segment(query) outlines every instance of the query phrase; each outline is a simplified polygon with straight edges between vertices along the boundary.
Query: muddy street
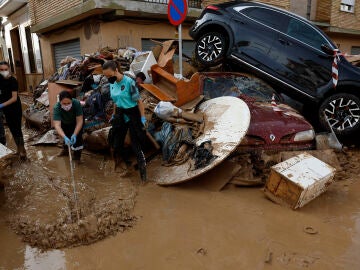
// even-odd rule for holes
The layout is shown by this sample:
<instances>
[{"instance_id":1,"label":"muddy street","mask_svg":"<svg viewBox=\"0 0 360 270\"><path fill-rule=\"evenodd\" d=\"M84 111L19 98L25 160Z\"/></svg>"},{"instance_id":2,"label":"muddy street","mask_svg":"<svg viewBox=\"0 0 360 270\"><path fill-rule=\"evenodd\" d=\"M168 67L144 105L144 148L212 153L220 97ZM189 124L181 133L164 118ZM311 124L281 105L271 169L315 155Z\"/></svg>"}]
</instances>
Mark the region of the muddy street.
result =
<instances>
[{"instance_id":1,"label":"muddy street","mask_svg":"<svg viewBox=\"0 0 360 270\"><path fill-rule=\"evenodd\" d=\"M107 162L102 155L84 154L84 163L75 168L80 190L80 202L92 202L81 206L84 216L95 215L98 219L112 217L114 226L104 221L91 236L74 237L82 240L69 243L55 233L47 234L47 230L33 230L32 237L24 239L24 228L46 224L55 224L53 230L61 231L55 222L64 222L72 215L67 212L71 207L66 201L66 197L59 195L59 188L65 191L69 182L68 158L55 158L58 147L29 147L29 153L32 163L14 164L15 170L9 185L1 193L0 224L0 269L186 269L359 269L360 259L357 255L360 248L360 183L358 179L360 154L354 149L338 156L344 171L337 175L337 182L332 185L327 192L304 207L296 211L277 205L265 198L260 188L239 188L228 186L220 192L215 192L208 188L205 177L174 187L160 187L152 183L141 186L134 179L121 177L107 168ZM51 246L51 237L68 247L43 251L32 246ZM114 212L119 207L127 207L125 212ZM130 199L132 203L123 205L119 203Z\"/></svg>"}]
</instances>

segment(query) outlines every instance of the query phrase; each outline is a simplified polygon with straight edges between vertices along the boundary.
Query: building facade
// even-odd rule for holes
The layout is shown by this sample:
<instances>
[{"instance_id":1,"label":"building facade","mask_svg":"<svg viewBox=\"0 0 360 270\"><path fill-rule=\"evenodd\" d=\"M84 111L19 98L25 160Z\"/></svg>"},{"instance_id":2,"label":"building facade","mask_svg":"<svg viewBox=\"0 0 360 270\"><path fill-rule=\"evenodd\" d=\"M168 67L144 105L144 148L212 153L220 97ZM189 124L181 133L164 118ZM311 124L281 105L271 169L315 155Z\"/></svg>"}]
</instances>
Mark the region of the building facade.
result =
<instances>
[{"instance_id":1,"label":"building facade","mask_svg":"<svg viewBox=\"0 0 360 270\"><path fill-rule=\"evenodd\" d=\"M59 65L60 58L67 54L77 57L86 54L91 54L107 46L114 48L118 48L130 46L139 50L148 49L151 43L150 39L163 40L177 38L177 29L167 21L167 0L145 0L141 1L127 0L112 1L88 0L29 0L30 9L31 27L32 32L37 33L40 40L43 62L44 75L49 77ZM183 24L183 30L184 46L192 46L193 44L188 34L188 30L192 23L201 13L201 0L190 0L187 20Z\"/></svg>"},{"instance_id":2,"label":"building facade","mask_svg":"<svg viewBox=\"0 0 360 270\"><path fill-rule=\"evenodd\" d=\"M0 54L0 58L9 62L13 73L17 78L19 83L19 90L22 91L30 90L37 86L43 78L42 62L39 41L36 34L31 33L30 28L31 21L29 15L29 7L26 0L0 0L0 16L2 17L1 26L2 30L0 40L1 47Z\"/></svg>"}]
</instances>

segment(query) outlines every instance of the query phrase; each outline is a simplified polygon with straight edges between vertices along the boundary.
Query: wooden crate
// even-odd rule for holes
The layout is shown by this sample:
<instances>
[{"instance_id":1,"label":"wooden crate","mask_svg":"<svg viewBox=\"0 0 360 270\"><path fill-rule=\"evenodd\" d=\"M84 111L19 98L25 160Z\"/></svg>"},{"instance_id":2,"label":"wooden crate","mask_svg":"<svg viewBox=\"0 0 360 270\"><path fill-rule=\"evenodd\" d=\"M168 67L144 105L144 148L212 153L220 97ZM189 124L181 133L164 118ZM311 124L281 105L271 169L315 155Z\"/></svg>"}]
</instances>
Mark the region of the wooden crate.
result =
<instances>
[{"instance_id":1,"label":"wooden crate","mask_svg":"<svg viewBox=\"0 0 360 270\"><path fill-rule=\"evenodd\" d=\"M271 200L280 204L288 206L294 209L300 208L324 192L333 181L336 169L307 153L302 153L272 167L270 175L264 189L265 195Z\"/></svg>"}]
</instances>

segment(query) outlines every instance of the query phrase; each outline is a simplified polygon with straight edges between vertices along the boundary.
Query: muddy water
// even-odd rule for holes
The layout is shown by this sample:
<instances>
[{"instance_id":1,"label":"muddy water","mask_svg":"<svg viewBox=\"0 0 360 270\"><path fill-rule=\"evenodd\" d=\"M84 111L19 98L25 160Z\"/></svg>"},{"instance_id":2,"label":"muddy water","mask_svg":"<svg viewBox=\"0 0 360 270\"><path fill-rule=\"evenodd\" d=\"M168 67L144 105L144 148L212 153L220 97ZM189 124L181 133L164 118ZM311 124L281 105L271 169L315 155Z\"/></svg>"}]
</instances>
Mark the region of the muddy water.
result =
<instances>
[{"instance_id":1,"label":"muddy water","mask_svg":"<svg viewBox=\"0 0 360 270\"><path fill-rule=\"evenodd\" d=\"M75 162L75 178L78 199L75 200L70 172L69 157L57 158L56 154L60 150L56 148L32 147L28 146L28 157L30 161L24 162L15 162L6 169L5 176L9 182L5 188L6 203L2 206L7 213L4 218L11 228L21 237L23 241L35 247L39 247L43 249L68 247L95 242L119 231L123 231L134 225L136 218L132 213L135 203L137 188L130 178L122 178L116 173L106 167L112 163L105 160L102 156L84 155L83 160L84 166ZM76 218L79 213L80 219Z\"/></svg>"},{"instance_id":2,"label":"muddy water","mask_svg":"<svg viewBox=\"0 0 360 270\"><path fill-rule=\"evenodd\" d=\"M136 205L133 213L137 218L136 224L130 229L89 245L84 245L71 248L55 249L43 252L21 241L21 235L17 235L7 223L8 217L25 209L20 206L9 208L3 192L0 192L0 269L360 269L360 208L359 153L352 150L349 154L338 156L346 172L339 173L338 182L332 185L326 193L297 212L275 204L266 199L259 188L239 188L229 187L220 192L209 191L204 186L206 178L176 187L162 188L152 184L139 187ZM108 198L109 194L132 194L131 190L138 187L129 179L121 179L109 173L101 156L83 156L88 165L76 166L77 178L86 185L86 198L91 197L95 191L95 198ZM54 157L58 149L40 147L30 151L31 160L45 161L43 179L50 175L61 182L69 177L67 159ZM40 207L37 200L33 205L39 207L31 214L52 220L51 212L39 212L52 207L45 205ZM38 194L42 198L50 198L40 190ZM49 196L54 199L58 193L54 193ZM16 172L26 171L26 167ZM44 163L33 162L39 166Z\"/></svg>"}]
</instances>

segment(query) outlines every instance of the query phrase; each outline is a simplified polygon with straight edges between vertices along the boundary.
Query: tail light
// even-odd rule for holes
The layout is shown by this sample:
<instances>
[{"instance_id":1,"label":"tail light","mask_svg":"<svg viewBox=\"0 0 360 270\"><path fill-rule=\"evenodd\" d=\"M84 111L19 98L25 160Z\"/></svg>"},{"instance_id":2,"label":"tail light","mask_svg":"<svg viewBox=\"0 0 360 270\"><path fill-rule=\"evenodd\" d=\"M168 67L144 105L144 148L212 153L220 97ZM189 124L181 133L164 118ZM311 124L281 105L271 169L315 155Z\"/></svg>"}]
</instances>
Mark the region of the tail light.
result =
<instances>
[{"instance_id":1,"label":"tail light","mask_svg":"<svg viewBox=\"0 0 360 270\"><path fill-rule=\"evenodd\" d=\"M215 11L219 10L219 7L218 7L214 5L210 5L205 8L207 9L214 10Z\"/></svg>"}]
</instances>

